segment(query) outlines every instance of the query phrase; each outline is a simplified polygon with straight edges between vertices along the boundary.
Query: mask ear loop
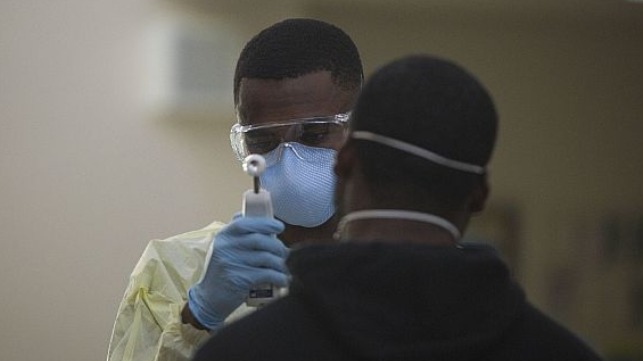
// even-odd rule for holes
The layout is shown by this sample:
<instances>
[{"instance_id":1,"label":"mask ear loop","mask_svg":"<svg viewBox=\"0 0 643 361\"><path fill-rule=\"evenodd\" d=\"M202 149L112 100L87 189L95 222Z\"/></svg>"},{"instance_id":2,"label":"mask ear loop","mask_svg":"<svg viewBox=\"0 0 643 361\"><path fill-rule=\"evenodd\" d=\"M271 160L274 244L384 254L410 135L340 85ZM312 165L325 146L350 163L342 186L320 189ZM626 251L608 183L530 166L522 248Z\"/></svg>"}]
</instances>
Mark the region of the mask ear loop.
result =
<instances>
[{"instance_id":1,"label":"mask ear loop","mask_svg":"<svg viewBox=\"0 0 643 361\"><path fill-rule=\"evenodd\" d=\"M351 134L351 138L370 141L378 143L406 152L423 158L440 165L460 171L482 175L486 172L485 168L481 166L452 159L445 157L433 152L415 145L392 138L366 131L355 131Z\"/></svg>"},{"instance_id":2,"label":"mask ear loop","mask_svg":"<svg viewBox=\"0 0 643 361\"><path fill-rule=\"evenodd\" d=\"M355 220L370 219L401 219L422 222L432 224L441 228L448 232L451 235L455 242L460 242L461 234L458 228L451 222L441 217L431 214L413 211L397 209L370 209L366 210L354 211L344 216L340 221L333 238L341 241L341 237L346 224Z\"/></svg>"}]
</instances>

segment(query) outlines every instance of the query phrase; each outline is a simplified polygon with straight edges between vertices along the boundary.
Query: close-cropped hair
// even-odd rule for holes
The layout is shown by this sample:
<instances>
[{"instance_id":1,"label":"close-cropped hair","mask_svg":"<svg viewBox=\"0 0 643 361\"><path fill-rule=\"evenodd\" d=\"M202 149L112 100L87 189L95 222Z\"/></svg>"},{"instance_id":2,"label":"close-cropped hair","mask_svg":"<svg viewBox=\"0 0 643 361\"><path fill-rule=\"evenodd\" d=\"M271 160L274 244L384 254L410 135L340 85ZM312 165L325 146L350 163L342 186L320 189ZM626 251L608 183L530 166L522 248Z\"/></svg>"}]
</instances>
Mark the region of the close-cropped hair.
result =
<instances>
[{"instance_id":1,"label":"close-cropped hair","mask_svg":"<svg viewBox=\"0 0 643 361\"><path fill-rule=\"evenodd\" d=\"M329 71L335 83L343 89L351 90L360 88L363 78L363 71L361 59L356 46L352 40L344 31L333 25L319 20L300 18L294 18L281 21L263 30L250 40L243 49L238 60L234 77L234 103L238 104L240 83L243 78L251 78L280 80L288 78L295 78L319 71Z\"/></svg>"},{"instance_id":2,"label":"close-cropped hair","mask_svg":"<svg viewBox=\"0 0 643 361\"><path fill-rule=\"evenodd\" d=\"M372 132L418 146L447 158L484 167L488 164L495 144L497 129L497 115L492 99L483 85L471 74L460 66L450 61L427 55L412 55L390 63L376 71L363 88L351 118L351 131L360 130ZM418 192L418 198L420 193L440 202L455 203L465 199L482 176L445 167L420 157L369 141L356 140L358 152L365 174L378 193L397 184L405 184Z\"/></svg>"}]
</instances>

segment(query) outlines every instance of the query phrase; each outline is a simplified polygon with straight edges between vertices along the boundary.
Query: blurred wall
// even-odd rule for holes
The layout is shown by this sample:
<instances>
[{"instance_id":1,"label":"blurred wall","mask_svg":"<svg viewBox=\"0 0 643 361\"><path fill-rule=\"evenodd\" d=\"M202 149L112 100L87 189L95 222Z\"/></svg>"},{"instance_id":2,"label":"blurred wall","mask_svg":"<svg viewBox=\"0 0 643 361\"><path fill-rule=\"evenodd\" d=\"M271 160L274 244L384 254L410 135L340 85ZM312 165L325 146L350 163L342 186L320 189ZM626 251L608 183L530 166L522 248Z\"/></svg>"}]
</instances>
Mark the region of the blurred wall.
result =
<instances>
[{"instance_id":1,"label":"blurred wall","mask_svg":"<svg viewBox=\"0 0 643 361\"><path fill-rule=\"evenodd\" d=\"M597 255L593 247L604 215L643 213L643 146L638 138L643 132L643 89L642 6L617 2L587 1L582 7L572 0L521 8L499 0L476 9L461 1L404 1L391 5L384 1L349 1L211 2L189 1L178 7L168 2L148 0L68 1L0 1L0 241L4 247L0 255L0 360L103 360L114 317L129 275L149 239L163 238L206 225L214 219L226 221L239 207L241 193L249 185L229 147L227 134L233 121L232 105L211 117L152 116L144 104L150 59L145 47L147 26L168 9L234 25L240 41L232 50L238 52L250 35L286 16L312 16L334 22L351 34L361 51L368 75L377 66L407 53L427 52L453 58L479 76L495 97L501 117L500 139L491 169L492 204L507 204L519 214L519 276L532 300L600 348L610 347L615 338L637 337L621 328L627 318L625 293L630 272L618 267L599 269L592 266ZM551 298L551 281L569 275L574 288L562 301Z\"/></svg>"}]
</instances>

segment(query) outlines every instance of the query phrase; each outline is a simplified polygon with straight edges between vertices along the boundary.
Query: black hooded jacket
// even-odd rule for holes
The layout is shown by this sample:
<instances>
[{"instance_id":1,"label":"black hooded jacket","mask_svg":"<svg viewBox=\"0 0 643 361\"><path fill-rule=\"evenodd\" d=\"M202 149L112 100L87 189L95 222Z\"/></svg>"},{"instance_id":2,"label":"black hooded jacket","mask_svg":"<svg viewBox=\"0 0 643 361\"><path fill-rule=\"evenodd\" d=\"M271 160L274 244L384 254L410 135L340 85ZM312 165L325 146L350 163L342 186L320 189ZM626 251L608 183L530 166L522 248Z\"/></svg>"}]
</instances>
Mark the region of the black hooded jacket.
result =
<instances>
[{"instance_id":1,"label":"black hooded jacket","mask_svg":"<svg viewBox=\"0 0 643 361\"><path fill-rule=\"evenodd\" d=\"M494 250L486 246L468 245L461 248L392 243L345 243L337 245L319 245L304 247L291 253L287 263L293 276L289 295L222 329L199 350L195 357L196 361L215 360L458 360L600 360L598 356L574 335L557 324L526 302L524 294Z\"/></svg>"}]
</instances>

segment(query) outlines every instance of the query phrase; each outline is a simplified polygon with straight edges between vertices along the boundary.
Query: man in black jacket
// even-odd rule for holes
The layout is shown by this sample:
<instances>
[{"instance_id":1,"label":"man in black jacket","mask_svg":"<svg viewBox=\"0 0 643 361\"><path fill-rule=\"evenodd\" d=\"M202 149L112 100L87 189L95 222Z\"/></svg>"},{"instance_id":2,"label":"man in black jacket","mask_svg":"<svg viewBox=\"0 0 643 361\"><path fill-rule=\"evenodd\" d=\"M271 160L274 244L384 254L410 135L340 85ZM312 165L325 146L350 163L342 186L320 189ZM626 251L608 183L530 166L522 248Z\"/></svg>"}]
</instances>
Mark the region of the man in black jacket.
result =
<instances>
[{"instance_id":1,"label":"man in black jacket","mask_svg":"<svg viewBox=\"0 0 643 361\"><path fill-rule=\"evenodd\" d=\"M488 246L460 244L460 238L472 214L482 211L489 191L486 172L496 138L497 116L492 100L483 86L465 70L451 62L428 56L410 56L384 66L365 85L351 117L349 140L339 152L335 168L337 178L336 203L342 217L336 235L341 243L301 246L290 254L288 264L292 277L289 295L218 333L197 353L195 360L565 360L600 360L598 356L577 337L531 306L494 250Z\"/></svg>"}]
</instances>

